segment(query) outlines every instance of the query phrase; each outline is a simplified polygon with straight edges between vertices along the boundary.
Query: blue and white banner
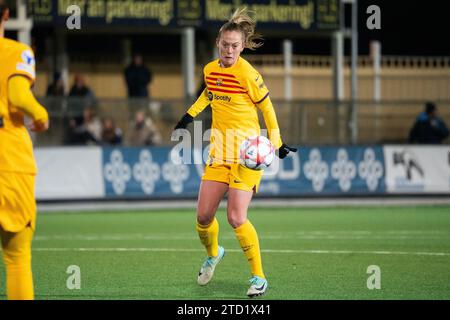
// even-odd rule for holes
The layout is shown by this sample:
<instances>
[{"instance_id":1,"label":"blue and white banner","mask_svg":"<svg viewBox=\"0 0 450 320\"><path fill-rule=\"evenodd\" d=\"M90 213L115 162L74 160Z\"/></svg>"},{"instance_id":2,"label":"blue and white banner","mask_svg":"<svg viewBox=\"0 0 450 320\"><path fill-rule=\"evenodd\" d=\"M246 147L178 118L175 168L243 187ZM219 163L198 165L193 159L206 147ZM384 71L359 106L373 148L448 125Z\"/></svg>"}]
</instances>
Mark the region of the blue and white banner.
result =
<instances>
[{"instance_id":1,"label":"blue and white banner","mask_svg":"<svg viewBox=\"0 0 450 320\"><path fill-rule=\"evenodd\" d=\"M270 195L281 196L321 194L335 195L348 193L353 194L384 193L384 161L382 149L370 147L331 148L301 148L299 153L293 153L284 160L277 159L265 172L259 190L259 195ZM164 148L141 149L137 148L124 148L120 149L103 149L103 173L105 181L105 193L107 197L171 197L175 196L192 197L197 195L203 171L203 165L185 164L175 165L169 160L170 149Z\"/></svg>"},{"instance_id":2,"label":"blue and white banner","mask_svg":"<svg viewBox=\"0 0 450 320\"><path fill-rule=\"evenodd\" d=\"M137 148L118 148L79 147L75 148L42 148L35 151L39 171L36 188L37 200L65 199L164 198L193 198L197 196L203 172L203 164L174 164L170 157L171 149L167 147ZM369 147L300 147L298 153L292 153L284 160L277 159L265 172L259 190L259 196L368 195L385 193L385 157L382 146ZM198 159L202 159L202 150L195 150L192 156Z\"/></svg>"},{"instance_id":3,"label":"blue and white banner","mask_svg":"<svg viewBox=\"0 0 450 320\"><path fill-rule=\"evenodd\" d=\"M105 148L102 154L102 171L105 187L105 195L107 198L124 197L173 197L177 196L190 197L196 196L200 183L203 167L202 165L175 164L170 160L170 148Z\"/></svg>"},{"instance_id":4,"label":"blue and white banner","mask_svg":"<svg viewBox=\"0 0 450 320\"><path fill-rule=\"evenodd\" d=\"M298 153L291 153L286 159L280 160L276 157L274 163L265 171L259 190L258 196L315 196L393 194L450 194L450 147L442 146L400 146L318 147L300 147ZM38 200L105 199L126 198L130 199L145 198L196 198L204 169L202 164L174 164L171 158L171 149L167 147L137 148L62 147L57 148L38 148L35 152L39 172L36 181L36 196ZM192 155L192 159L202 159L203 150L195 150Z\"/></svg>"},{"instance_id":5,"label":"blue and white banner","mask_svg":"<svg viewBox=\"0 0 450 320\"><path fill-rule=\"evenodd\" d=\"M384 193L385 189L384 182L384 159L381 147L321 147L315 148L299 148L299 152L291 154L288 158L282 160L276 159L279 164L279 169L276 163L265 174L261 183L260 190L261 195L293 196L298 195L333 195L356 194L369 194Z\"/></svg>"}]
</instances>

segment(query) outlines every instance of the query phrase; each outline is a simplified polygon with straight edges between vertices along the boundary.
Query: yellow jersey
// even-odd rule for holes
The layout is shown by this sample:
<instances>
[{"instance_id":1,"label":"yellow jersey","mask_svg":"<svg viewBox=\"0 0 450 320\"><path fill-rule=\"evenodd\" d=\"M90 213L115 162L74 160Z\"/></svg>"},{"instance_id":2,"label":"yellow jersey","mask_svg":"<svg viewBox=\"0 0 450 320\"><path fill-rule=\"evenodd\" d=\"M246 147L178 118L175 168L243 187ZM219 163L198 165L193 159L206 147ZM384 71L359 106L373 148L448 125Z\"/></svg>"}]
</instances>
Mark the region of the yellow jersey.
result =
<instances>
[{"instance_id":1,"label":"yellow jersey","mask_svg":"<svg viewBox=\"0 0 450 320\"><path fill-rule=\"evenodd\" d=\"M34 159L32 142L29 134L24 124L24 114L12 105L10 103L8 97L8 80L15 75L21 75L30 79L32 84L35 80L35 58L32 50L26 45L10 39L0 38L0 172L11 172L31 174L36 174L36 164Z\"/></svg>"},{"instance_id":2,"label":"yellow jersey","mask_svg":"<svg viewBox=\"0 0 450 320\"><path fill-rule=\"evenodd\" d=\"M238 162L240 145L248 136L260 135L260 129L257 108L261 106L263 101L269 97L269 92L261 75L241 56L233 66L226 68L221 67L219 58L206 65L203 71L206 88L197 100L186 112L195 118L206 106L210 105L212 109L212 122L210 143L210 156L213 160L234 163ZM271 141L275 148L279 148L282 144L275 113L271 104L265 106L266 110L262 110Z\"/></svg>"}]
</instances>

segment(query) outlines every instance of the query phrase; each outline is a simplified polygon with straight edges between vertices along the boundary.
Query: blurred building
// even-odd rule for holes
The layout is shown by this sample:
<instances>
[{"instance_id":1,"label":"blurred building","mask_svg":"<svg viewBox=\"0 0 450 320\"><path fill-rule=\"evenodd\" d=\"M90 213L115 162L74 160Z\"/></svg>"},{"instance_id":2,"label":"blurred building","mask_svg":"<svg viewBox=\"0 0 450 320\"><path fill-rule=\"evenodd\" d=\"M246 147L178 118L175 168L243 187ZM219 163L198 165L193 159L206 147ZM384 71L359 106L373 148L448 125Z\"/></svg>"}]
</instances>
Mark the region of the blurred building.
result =
<instances>
[{"instance_id":1,"label":"blurred building","mask_svg":"<svg viewBox=\"0 0 450 320\"><path fill-rule=\"evenodd\" d=\"M294 143L385 143L406 141L410 125L426 100L438 101L443 118L450 122L450 56L424 56L384 54L384 42L390 30L372 33L379 42L369 45L364 23L367 16L363 7L368 1L360 1L359 15L360 37L366 41L358 46L361 53L353 66L350 54L350 12L338 0L321 0L309 1L297 0L288 4L284 1L254 3L241 1L259 14L258 29L265 35L265 45L255 52L244 52L243 56L256 66L263 75L277 108L281 128L287 133L286 139ZM154 77L150 87L153 101L148 103L148 111L159 125L165 144L175 121L184 110L202 81L201 77L203 65L216 56L214 48L216 33L221 23L227 18L234 8L230 1L146 1L140 11L128 9L118 2L114 6L103 0L84 3L80 10L80 29L67 29L69 15L63 1L22 1L33 21L30 41L37 52L37 81L34 89L37 96L44 97L55 72L60 72L67 85L76 73L83 73L88 84L98 98L99 115L105 114L116 118L118 126L126 129L136 109L142 107L141 101L127 100L127 92L123 72L134 52L141 52ZM357 73L357 113L352 102L352 71ZM61 99L61 110L52 110L55 117L64 117L64 99ZM353 117L357 118L357 141L351 140L355 130L351 123ZM14 9L18 17L21 10ZM22 37L26 37L26 32L22 31Z\"/></svg>"}]
</instances>

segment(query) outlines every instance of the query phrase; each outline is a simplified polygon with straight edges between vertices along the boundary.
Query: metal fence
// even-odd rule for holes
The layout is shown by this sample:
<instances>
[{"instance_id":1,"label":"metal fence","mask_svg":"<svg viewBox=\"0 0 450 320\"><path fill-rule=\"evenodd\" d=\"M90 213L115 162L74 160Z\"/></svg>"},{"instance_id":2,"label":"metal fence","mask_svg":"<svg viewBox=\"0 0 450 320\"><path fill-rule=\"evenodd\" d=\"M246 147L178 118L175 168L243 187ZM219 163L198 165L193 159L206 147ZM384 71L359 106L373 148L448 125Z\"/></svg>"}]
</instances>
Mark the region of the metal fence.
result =
<instances>
[{"instance_id":1,"label":"metal fence","mask_svg":"<svg viewBox=\"0 0 450 320\"><path fill-rule=\"evenodd\" d=\"M358 60L358 99L367 100L419 100L450 100L450 57L420 57L382 56L380 60L380 67L376 68L373 59L369 56L360 56ZM283 55L269 55L245 54L244 57L252 63L263 76L268 87L272 98L286 99L286 79L292 81L292 97L299 100L334 99L333 90L333 60L331 56L313 56L293 55L291 72L285 69ZM127 97L126 88L123 76L123 66L118 53L112 61L110 55L107 57L75 54L71 59L68 82L74 74L81 73L86 77L87 84L97 96L104 98L123 98ZM150 68L154 74L154 80L150 87L152 97L159 99L182 99L184 95L184 85L180 62L167 57L146 57ZM47 87L52 78L48 64L40 62L37 66L38 74L34 92L38 95L45 95ZM345 57L343 71L343 99L349 99L351 85L350 62L349 57ZM197 64L196 69L197 82L201 79L203 65Z\"/></svg>"},{"instance_id":2,"label":"metal fence","mask_svg":"<svg viewBox=\"0 0 450 320\"><path fill-rule=\"evenodd\" d=\"M34 137L36 146L57 146L64 145L67 133L70 128L69 124L71 119L82 116L84 107L93 107L98 118L111 117L126 137L128 133L136 110L145 110L148 117L152 118L162 136L162 145L171 145L170 136L173 128L177 122L186 111L191 103L181 100L161 100L101 99L94 101L84 99L66 98L40 98L40 102L48 109L50 115L51 127L49 131ZM352 110L350 101L338 102L332 101L306 100L286 102L281 100L273 100L283 138L286 143L306 145L311 144L331 145L351 143L351 128L350 123ZM419 113L423 111L425 101L357 101L357 144L372 144L403 143L407 142L409 131ZM448 126L450 125L450 101L436 101L439 113ZM203 131L211 126L211 111L209 107L195 120L202 121ZM264 122L260 113L261 126L265 127Z\"/></svg>"}]
</instances>

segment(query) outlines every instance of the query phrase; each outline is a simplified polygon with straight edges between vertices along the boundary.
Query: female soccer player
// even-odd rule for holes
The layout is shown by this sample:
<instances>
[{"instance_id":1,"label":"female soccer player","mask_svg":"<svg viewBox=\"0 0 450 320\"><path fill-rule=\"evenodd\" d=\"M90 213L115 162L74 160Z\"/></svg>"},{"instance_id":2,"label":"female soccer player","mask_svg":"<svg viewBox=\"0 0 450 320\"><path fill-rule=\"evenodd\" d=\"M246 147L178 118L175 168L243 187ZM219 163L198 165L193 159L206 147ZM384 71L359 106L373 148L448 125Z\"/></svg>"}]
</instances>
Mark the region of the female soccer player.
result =
<instances>
[{"instance_id":1,"label":"female soccer player","mask_svg":"<svg viewBox=\"0 0 450 320\"><path fill-rule=\"evenodd\" d=\"M262 266L259 242L256 230L247 218L247 210L253 195L257 191L262 175L262 171L251 170L239 164L238 148L241 142L250 135L259 135L260 131L257 108L261 110L268 130L270 140L276 149L278 157L283 158L291 151L298 151L282 143L276 116L266 87L260 74L245 60L240 55L244 48L255 49L262 45L255 41L261 37L255 33L255 23L246 13L246 8L235 11L229 21L220 28L216 43L219 50L219 59L208 63L204 69L205 90L178 123L174 129L184 129L207 105L211 105L212 115L211 149L199 191L197 211L197 229L201 242L205 246L208 256L201 267L198 277L198 285L205 285L211 280L216 266L224 256L224 248L218 245L219 224L215 217L216 211L222 198L228 191L227 217L249 262L252 276L247 294L250 298L266 293L268 284Z\"/></svg>"},{"instance_id":2,"label":"female soccer player","mask_svg":"<svg viewBox=\"0 0 450 320\"><path fill-rule=\"evenodd\" d=\"M24 115L28 116L33 120L29 129L38 132L46 131L49 125L47 112L35 99L30 88L35 79L35 62L33 53L28 46L18 42L4 38L4 25L9 16L9 10L4 0L0 0L0 146L0 236L2 244L4 262L6 269L6 291L8 299L34 299L34 294L31 264L31 244L36 222L36 205L34 195L34 187L36 168L31 139L24 124Z\"/></svg>"}]
</instances>

